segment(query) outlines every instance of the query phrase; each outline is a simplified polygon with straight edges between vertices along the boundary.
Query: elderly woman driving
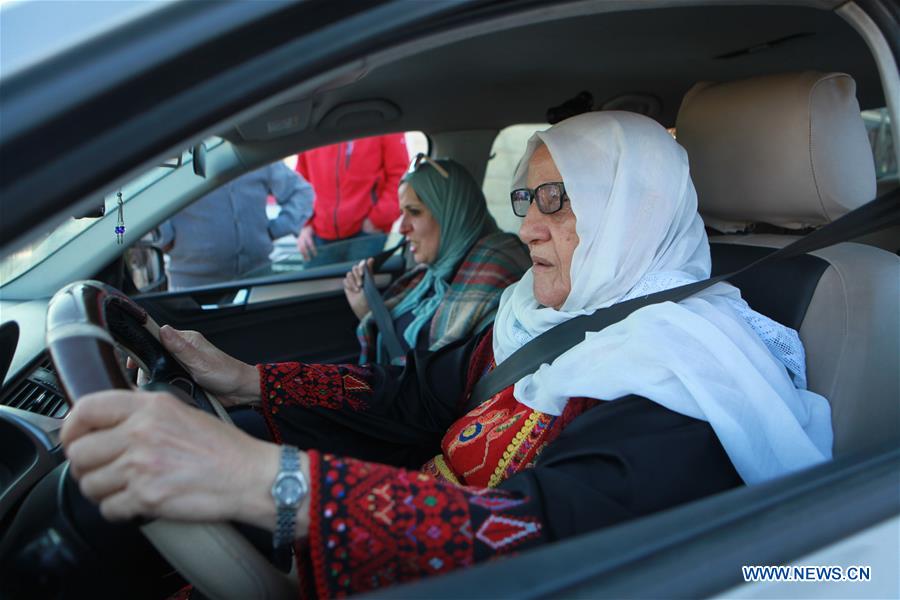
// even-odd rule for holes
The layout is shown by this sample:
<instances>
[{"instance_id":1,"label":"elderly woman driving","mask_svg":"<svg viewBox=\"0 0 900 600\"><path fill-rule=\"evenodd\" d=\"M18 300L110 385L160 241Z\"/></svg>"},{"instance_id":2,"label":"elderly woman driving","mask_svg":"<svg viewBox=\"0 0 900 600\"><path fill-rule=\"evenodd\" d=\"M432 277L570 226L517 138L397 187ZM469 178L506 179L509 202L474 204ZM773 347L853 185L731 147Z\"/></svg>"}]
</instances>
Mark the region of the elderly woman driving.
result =
<instances>
[{"instance_id":1,"label":"elderly woman driving","mask_svg":"<svg viewBox=\"0 0 900 600\"><path fill-rule=\"evenodd\" d=\"M434 160L419 154L412 170L402 178L399 190L401 212L400 233L406 237L416 267L396 281L384 294L384 303L389 312L400 350L392 357L385 347L384 332L380 332L363 292L363 263L356 265L345 277L344 290L350 306L360 320L357 332L361 348L360 363L371 362L405 364L405 351L414 348L433 351L478 332L493 320L502 290L519 279L530 264L527 252L514 235L500 231L487 209L483 193L471 175L457 162L447 159Z\"/></svg>"},{"instance_id":2,"label":"elderly woman driving","mask_svg":"<svg viewBox=\"0 0 900 600\"><path fill-rule=\"evenodd\" d=\"M80 487L108 519L126 519L140 514L191 520L237 520L274 531L276 542L305 538L297 550L319 597L352 593L457 569L507 553L614 524L737 486L766 480L829 459L832 437L828 401L804 389L804 353L797 334L749 310L734 287L720 283L682 302L651 305L583 341L504 390L477 404L468 397L476 381L537 335L573 317L626 299L709 277L710 255L684 150L655 122L632 113L584 113L533 136L517 173L512 196L515 212L526 215L519 234L530 250L533 265L520 282L504 291L493 330L480 337L447 345L436 353L415 353L403 371L378 365L244 364L212 348L199 334L162 329L163 342L191 371L198 382L227 405L257 404L273 443L253 438L162 393L111 390L82 398L66 421L61 437ZM298 460L304 492L293 506L296 525L278 520L271 485L279 474L279 455Z\"/></svg>"}]
</instances>

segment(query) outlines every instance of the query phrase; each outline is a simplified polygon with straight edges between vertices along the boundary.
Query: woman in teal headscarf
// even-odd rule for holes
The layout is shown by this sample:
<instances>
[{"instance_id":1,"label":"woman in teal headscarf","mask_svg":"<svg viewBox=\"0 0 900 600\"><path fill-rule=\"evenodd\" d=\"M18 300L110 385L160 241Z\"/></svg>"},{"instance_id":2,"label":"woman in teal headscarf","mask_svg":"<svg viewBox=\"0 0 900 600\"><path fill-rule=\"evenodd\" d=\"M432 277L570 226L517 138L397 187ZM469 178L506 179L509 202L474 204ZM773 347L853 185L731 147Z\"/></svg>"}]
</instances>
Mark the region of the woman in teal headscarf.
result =
<instances>
[{"instance_id":1,"label":"woman in teal headscarf","mask_svg":"<svg viewBox=\"0 0 900 600\"><path fill-rule=\"evenodd\" d=\"M457 162L447 159L434 160L420 155L413 170L402 179L399 191L401 212L400 233L404 235L417 266L397 280L384 294L384 302L404 351L414 348L434 350L475 333L493 320L502 290L518 280L531 263L527 251L515 235L500 231L487 209L483 193L469 173ZM390 362L382 343L382 338L362 291L362 262L347 274L344 283L345 292L351 307L360 319L357 332L361 347L360 362ZM404 357L394 358L394 364L403 364Z\"/></svg>"}]
</instances>

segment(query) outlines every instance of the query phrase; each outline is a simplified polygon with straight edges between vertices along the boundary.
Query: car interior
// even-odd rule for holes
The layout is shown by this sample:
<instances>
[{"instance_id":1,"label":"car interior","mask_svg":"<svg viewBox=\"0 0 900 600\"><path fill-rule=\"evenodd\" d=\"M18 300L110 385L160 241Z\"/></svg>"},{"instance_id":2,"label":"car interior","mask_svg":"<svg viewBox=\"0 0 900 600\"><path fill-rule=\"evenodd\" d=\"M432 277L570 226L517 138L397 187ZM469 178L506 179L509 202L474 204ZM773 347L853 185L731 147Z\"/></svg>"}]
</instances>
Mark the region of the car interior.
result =
<instances>
[{"instance_id":1,"label":"car interior","mask_svg":"<svg viewBox=\"0 0 900 600\"><path fill-rule=\"evenodd\" d=\"M150 234L159 223L211 190L253 168L325 144L389 132L422 131L427 135L430 155L456 158L481 182L493 158L492 146L500 131L513 125L546 122L548 112L587 90L594 110L628 110L648 115L667 127L686 150L711 244L714 275L734 271L898 188L896 143L889 155L894 170L878 172L862 112L888 108L896 141L900 81L890 50L871 41L871 25L857 5L826 0L779 5L763 4L640 2L639 10L620 2L485 3L458 20L411 30L408 38L361 53L349 46L342 63L279 88L247 95L245 103L211 116L203 128L183 132L184 142L111 174L92 194L70 197L68 209L44 217L42 232L60 225L92 201L123 189L130 242ZM752 308L798 331L806 349L807 387L830 400L834 433L834 462L797 478L727 494L620 527L553 544L547 550L391 591L391 597L456 596L470 584L497 596L614 595L638 589L640 597L667 593L666 580L687 596L722 594L740 584L739 571L690 582L684 561L698 556L678 549L679 528L706 537L706 553L727 542L739 549L721 552L711 564L733 564L749 555L774 562L792 560L898 516L896 500L887 499L815 534L799 535L774 513L820 501L830 486L856 498L865 490L863 470L886 478L900 459L900 304L900 226L748 271L732 280ZM73 527L60 507L52 525L43 521L65 471L58 433L68 408L44 339L49 298L72 281L93 279L122 290L158 323L199 330L221 349L247 362L353 362L356 358L355 318L344 300L341 283L348 264L330 264L183 291L138 291L111 232L117 215L108 209L29 269L0 284L0 373L0 561L29 574L21 595L60 594L60 582L34 565L71 561ZM209 596L287 597L295 593L296 580L268 564L232 528L153 522L143 529L172 564ZM547 584L523 573L543 562L572 575ZM381 290L404 271L400 257L388 261L374 281ZM634 554L598 558L582 568L577 556L611 550L623 543L633 544ZM198 152L181 151L203 142L203 176L192 167ZM725 530L718 542L712 528L741 522L747 531ZM750 537L751 530L783 543L768 554L765 540ZM487 198L492 211L509 210L508 198ZM157 166L173 154L183 158L175 169ZM739 519L770 514L765 526Z\"/></svg>"}]
</instances>

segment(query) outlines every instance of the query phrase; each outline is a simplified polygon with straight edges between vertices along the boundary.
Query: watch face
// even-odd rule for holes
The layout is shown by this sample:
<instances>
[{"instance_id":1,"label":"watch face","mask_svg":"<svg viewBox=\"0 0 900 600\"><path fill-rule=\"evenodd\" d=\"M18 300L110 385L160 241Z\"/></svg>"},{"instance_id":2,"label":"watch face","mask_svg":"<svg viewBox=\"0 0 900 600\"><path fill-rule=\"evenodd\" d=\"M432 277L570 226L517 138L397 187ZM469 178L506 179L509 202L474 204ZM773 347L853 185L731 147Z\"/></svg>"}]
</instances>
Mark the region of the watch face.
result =
<instances>
[{"instance_id":1,"label":"watch face","mask_svg":"<svg viewBox=\"0 0 900 600\"><path fill-rule=\"evenodd\" d=\"M289 505L297 503L300 499L303 490L300 482L298 478L289 476L283 478L277 483L275 491L278 499L283 503Z\"/></svg>"}]
</instances>

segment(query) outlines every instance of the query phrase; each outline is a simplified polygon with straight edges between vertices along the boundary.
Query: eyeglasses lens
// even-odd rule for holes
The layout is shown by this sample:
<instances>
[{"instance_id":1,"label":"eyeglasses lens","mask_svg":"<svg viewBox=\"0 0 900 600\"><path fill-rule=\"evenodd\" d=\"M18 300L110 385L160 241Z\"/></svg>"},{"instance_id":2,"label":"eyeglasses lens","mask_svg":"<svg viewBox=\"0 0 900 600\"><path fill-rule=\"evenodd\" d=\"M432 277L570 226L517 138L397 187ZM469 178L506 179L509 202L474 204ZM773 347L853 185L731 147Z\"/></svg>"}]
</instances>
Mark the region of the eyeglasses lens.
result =
<instances>
[{"instance_id":1,"label":"eyeglasses lens","mask_svg":"<svg viewBox=\"0 0 900 600\"><path fill-rule=\"evenodd\" d=\"M512 205L514 214L519 217L525 217L531 203L531 195L530 190L522 189L518 190L514 190L511 194Z\"/></svg>"},{"instance_id":2,"label":"eyeglasses lens","mask_svg":"<svg viewBox=\"0 0 900 600\"><path fill-rule=\"evenodd\" d=\"M535 191L535 194L539 209L542 213L549 214L560 210L561 206L562 195L559 185L547 184L538 187Z\"/></svg>"}]
</instances>

